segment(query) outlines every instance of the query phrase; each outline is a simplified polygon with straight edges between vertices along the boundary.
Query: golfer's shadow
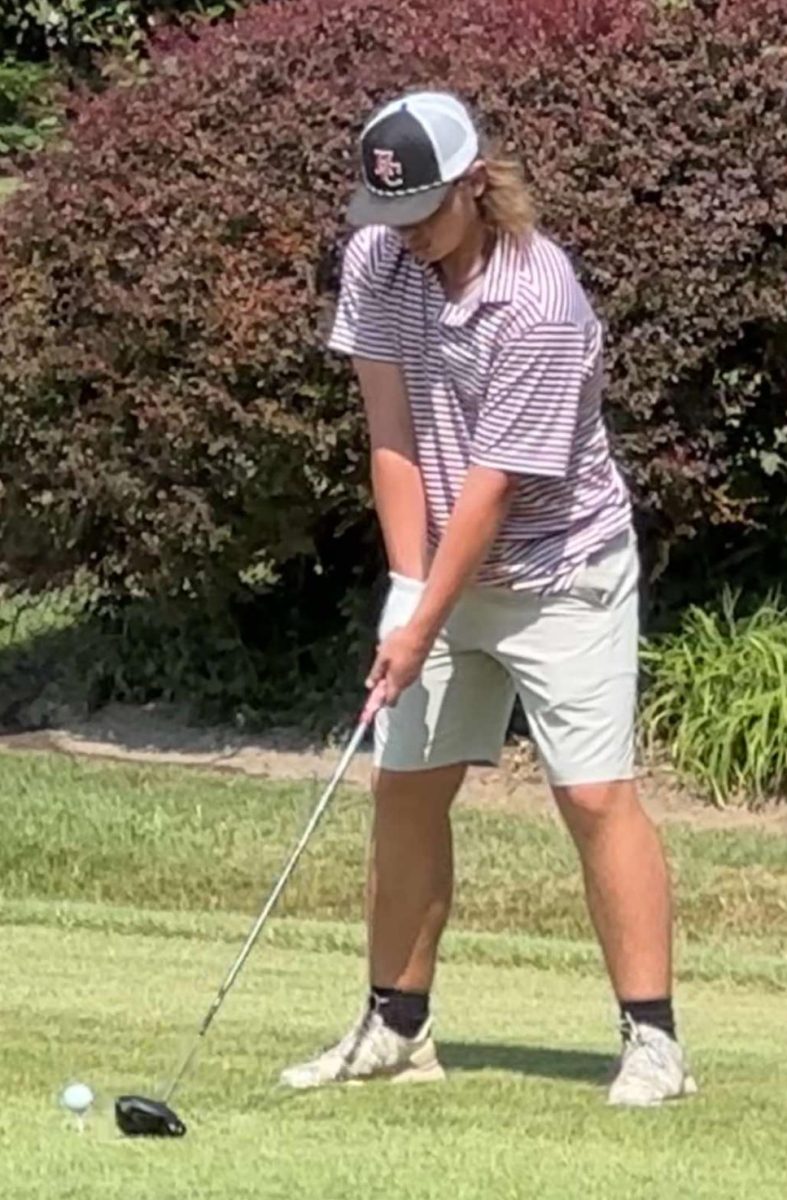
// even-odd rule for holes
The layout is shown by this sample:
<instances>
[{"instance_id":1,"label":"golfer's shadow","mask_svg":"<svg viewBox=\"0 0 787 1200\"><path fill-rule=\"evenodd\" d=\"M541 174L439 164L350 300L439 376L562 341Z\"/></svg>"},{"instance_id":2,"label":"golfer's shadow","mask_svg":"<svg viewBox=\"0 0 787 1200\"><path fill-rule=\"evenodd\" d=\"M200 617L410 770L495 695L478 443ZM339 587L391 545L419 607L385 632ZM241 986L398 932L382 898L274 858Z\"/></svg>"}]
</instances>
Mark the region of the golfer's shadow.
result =
<instances>
[{"instance_id":1,"label":"golfer's shadow","mask_svg":"<svg viewBox=\"0 0 787 1200\"><path fill-rule=\"evenodd\" d=\"M612 1063L611 1056L591 1051L569 1050L520 1044L440 1042L440 1058L449 1073L480 1072L488 1070L504 1071L527 1076L602 1084L608 1081Z\"/></svg>"}]
</instances>

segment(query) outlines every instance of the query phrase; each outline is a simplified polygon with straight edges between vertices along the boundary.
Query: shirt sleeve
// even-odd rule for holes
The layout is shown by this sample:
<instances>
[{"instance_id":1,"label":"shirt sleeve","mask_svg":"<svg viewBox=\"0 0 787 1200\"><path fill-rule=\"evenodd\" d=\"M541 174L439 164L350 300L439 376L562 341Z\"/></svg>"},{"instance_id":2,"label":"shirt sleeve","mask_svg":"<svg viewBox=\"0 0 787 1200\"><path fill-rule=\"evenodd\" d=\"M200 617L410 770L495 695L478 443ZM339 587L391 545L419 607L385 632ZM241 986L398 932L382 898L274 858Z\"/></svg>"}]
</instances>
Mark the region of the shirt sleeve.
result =
<instances>
[{"instance_id":1,"label":"shirt sleeve","mask_svg":"<svg viewBox=\"0 0 787 1200\"><path fill-rule=\"evenodd\" d=\"M562 478L567 474L574 446L578 409L584 374L585 341L582 329L576 325L544 323L503 342L493 359L491 374L480 409L471 451L471 463L515 474Z\"/></svg>"},{"instance_id":2,"label":"shirt sleeve","mask_svg":"<svg viewBox=\"0 0 787 1200\"><path fill-rule=\"evenodd\" d=\"M353 236L346 249L343 262L339 301L332 331L328 344L332 350L366 359L398 363L400 359L398 340L389 308L384 299L384 292L379 279L381 260L384 250L372 229L363 229Z\"/></svg>"}]
</instances>

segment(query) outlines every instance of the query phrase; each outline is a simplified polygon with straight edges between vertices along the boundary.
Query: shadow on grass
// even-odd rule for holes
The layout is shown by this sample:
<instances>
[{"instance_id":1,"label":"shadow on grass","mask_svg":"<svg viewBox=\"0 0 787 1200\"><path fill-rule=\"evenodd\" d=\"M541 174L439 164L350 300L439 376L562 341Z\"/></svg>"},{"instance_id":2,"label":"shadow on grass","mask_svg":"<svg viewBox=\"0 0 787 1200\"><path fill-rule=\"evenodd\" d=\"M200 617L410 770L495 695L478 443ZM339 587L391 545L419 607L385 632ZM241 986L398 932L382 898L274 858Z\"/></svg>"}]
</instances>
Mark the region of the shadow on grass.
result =
<instances>
[{"instance_id":1,"label":"shadow on grass","mask_svg":"<svg viewBox=\"0 0 787 1200\"><path fill-rule=\"evenodd\" d=\"M503 1071L541 1078L578 1081L599 1084L606 1082L610 1071L612 1056L589 1051L569 1050L520 1044L440 1042L440 1057L448 1071L458 1073L464 1072Z\"/></svg>"}]
</instances>

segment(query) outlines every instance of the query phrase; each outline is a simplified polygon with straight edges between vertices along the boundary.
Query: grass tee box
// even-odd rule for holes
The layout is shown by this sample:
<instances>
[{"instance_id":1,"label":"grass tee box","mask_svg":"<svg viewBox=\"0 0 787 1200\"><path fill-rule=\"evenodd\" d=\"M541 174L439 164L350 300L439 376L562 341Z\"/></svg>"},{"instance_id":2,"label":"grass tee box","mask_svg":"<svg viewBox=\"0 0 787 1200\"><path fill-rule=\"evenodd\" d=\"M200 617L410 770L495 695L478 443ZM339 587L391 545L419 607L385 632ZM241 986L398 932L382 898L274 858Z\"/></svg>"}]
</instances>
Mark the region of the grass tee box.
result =
<instances>
[{"instance_id":1,"label":"grass tee box","mask_svg":"<svg viewBox=\"0 0 787 1200\"><path fill-rule=\"evenodd\" d=\"M755 830L670 831L682 912L680 1020L703 1091L696 1100L657 1112L622 1113L603 1106L604 1084L614 1043L614 1011L585 922L571 849L559 824L490 811L459 810L456 818L460 877L456 928L446 943L436 1002L447 1084L417 1089L374 1087L291 1096L275 1088L280 1067L343 1029L363 996L362 931L358 922L368 802L355 791L343 792L287 893L286 919L274 922L228 1000L179 1102L191 1133L183 1143L141 1144L117 1138L110 1101L122 1091L158 1092L180 1055L314 799L314 788L179 770L87 763L56 756L0 754L0 945L3 955L3 1074L7 1097L0 1116L0 1186L4 1198L109 1200L130 1194L173 1197L390 1197L392 1188L409 1197L603 1199L624 1195L650 1200L782 1198L787 1166L787 1023L783 1018L787 982L787 840ZM55 1101L61 1086L81 1078L97 1091L98 1105L82 1137Z\"/></svg>"},{"instance_id":2,"label":"grass tee box","mask_svg":"<svg viewBox=\"0 0 787 1200\"><path fill-rule=\"evenodd\" d=\"M184 1200L233 1197L389 1198L392 1188L407 1198L601 1200L626 1194L641 1200L732 1200L747 1194L766 1200L782 1198L787 1156L784 1140L787 1038L783 996L697 983L684 989L682 1012L705 1090L695 1101L657 1112L619 1113L602 1104L610 1043L606 988L599 977L582 980L559 970L449 962L444 968L438 999L448 1083L414 1089L379 1086L291 1096L274 1088L279 1066L332 1035L359 1000L363 962L330 950L298 951L263 947L225 1008L215 1036L180 1103L191 1132L185 1141L143 1145L118 1140L108 1106L98 1110L81 1138L54 1103L57 1086L76 1073L92 1082L102 1101L124 1088L147 1089L164 1077L191 1032L193 1013L205 1003L211 980L224 969L229 949L221 937L196 941L191 936L114 934L112 908L103 908L104 931L11 925L1 931L7 968L4 980L4 1077L9 1096L0 1119L0 1177L7 1200L78 1196L83 1200L117 1200L129 1194Z\"/></svg>"}]
</instances>

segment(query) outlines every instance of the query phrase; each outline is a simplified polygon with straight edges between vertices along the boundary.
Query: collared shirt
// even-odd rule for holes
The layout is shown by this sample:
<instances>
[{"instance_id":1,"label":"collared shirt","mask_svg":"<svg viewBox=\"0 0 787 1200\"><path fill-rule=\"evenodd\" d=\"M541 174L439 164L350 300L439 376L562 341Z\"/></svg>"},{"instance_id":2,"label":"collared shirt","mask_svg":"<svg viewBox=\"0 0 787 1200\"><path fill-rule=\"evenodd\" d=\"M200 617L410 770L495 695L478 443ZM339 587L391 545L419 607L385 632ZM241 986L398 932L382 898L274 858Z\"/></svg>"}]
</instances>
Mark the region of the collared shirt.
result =
<instances>
[{"instance_id":1,"label":"collared shirt","mask_svg":"<svg viewBox=\"0 0 787 1200\"><path fill-rule=\"evenodd\" d=\"M526 239L498 236L480 287L458 304L447 300L437 270L414 259L394 230L370 226L354 234L345 254L338 310L329 346L354 357L398 363L404 375L427 502L429 543L433 549L443 533L471 464L495 468L518 478L510 510L479 573L479 583L547 591L562 591L589 557L631 525L629 493L612 458L601 408L603 377L603 334L599 323L564 251L538 231Z\"/></svg>"}]
</instances>

